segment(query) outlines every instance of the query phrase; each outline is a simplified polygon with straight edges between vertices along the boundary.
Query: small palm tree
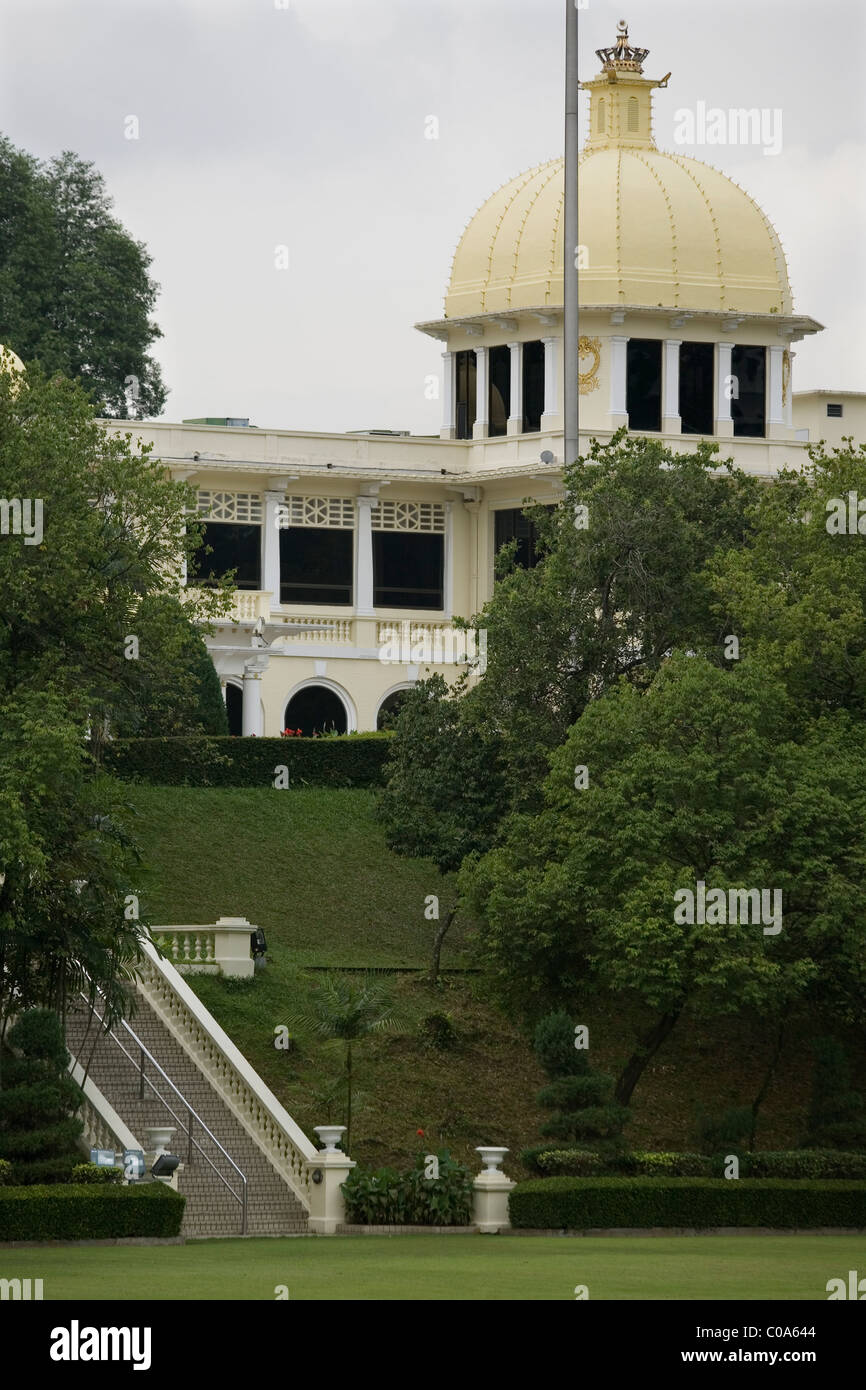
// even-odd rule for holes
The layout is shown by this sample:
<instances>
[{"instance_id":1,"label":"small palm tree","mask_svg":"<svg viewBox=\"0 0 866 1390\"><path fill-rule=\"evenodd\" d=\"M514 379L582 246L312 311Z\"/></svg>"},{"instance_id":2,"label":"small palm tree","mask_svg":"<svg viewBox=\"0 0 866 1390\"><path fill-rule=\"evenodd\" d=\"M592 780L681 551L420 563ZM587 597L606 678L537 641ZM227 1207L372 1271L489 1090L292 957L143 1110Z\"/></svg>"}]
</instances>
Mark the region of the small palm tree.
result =
<instances>
[{"instance_id":1,"label":"small palm tree","mask_svg":"<svg viewBox=\"0 0 866 1390\"><path fill-rule=\"evenodd\" d=\"M295 1014L296 1027L323 1039L343 1041L346 1045L345 1068L347 1103L345 1149L350 1153L352 1112L353 1062L353 1045L374 1032L392 1028L396 1024L391 996L380 982L366 975L357 979L329 972L318 982L308 1006Z\"/></svg>"}]
</instances>

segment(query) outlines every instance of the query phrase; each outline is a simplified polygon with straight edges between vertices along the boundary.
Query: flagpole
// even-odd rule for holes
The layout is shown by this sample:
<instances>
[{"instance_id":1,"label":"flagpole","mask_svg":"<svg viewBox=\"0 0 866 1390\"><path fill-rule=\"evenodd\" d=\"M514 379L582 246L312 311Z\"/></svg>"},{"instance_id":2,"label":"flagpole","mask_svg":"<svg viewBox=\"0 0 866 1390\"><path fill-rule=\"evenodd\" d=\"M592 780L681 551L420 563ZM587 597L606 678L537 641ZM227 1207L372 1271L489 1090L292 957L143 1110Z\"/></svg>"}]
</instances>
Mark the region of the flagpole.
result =
<instances>
[{"instance_id":1,"label":"flagpole","mask_svg":"<svg viewBox=\"0 0 866 1390\"><path fill-rule=\"evenodd\" d=\"M570 464L577 460L579 449L578 390L578 281L577 258L578 234L578 18L577 0L566 0L565 155L564 188L564 322L563 339L564 401L564 463Z\"/></svg>"}]
</instances>

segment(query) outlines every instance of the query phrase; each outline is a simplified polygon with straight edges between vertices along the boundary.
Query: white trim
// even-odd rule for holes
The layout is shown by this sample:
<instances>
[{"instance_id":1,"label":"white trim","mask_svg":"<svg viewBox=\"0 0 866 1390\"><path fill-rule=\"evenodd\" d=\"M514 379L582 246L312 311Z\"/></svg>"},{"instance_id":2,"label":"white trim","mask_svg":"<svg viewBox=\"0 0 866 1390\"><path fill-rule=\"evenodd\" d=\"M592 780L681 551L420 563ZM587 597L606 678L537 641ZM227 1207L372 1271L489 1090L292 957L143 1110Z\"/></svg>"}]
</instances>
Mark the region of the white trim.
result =
<instances>
[{"instance_id":1,"label":"white trim","mask_svg":"<svg viewBox=\"0 0 866 1390\"><path fill-rule=\"evenodd\" d=\"M315 676L304 679L293 686L283 701L280 708L280 718L284 721L287 706L297 693L306 688L313 687L322 687L327 689L341 700L345 710L347 722L347 733L358 732L358 721L356 708L351 697L344 687L329 678ZM286 727L284 722L282 728Z\"/></svg>"},{"instance_id":2,"label":"white trim","mask_svg":"<svg viewBox=\"0 0 866 1390\"><path fill-rule=\"evenodd\" d=\"M375 723L377 730L380 713L385 702L393 694L405 691L407 692L412 690L417 686L417 681L404 681L396 684L386 691L379 700L375 713Z\"/></svg>"}]
</instances>

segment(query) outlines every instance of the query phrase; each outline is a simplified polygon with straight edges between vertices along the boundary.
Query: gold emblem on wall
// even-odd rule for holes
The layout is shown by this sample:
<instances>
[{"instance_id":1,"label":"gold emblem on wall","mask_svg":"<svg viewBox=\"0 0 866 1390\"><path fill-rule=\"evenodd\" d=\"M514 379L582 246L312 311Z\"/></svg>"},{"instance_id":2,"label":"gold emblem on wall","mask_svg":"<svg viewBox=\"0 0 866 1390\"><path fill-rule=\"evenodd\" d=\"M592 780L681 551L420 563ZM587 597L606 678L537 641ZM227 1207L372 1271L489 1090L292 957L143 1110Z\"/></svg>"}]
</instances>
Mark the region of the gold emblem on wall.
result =
<instances>
[{"instance_id":1,"label":"gold emblem on wall","mask_svg":"<svg viewBox=\"0 0 866 1390\"><path fill-rule=\"evenodd\" d=\"M581 336L578 343L579 363L579 395L587 394L599 388L600 384L598 377L601 344L599 339ZM588 364L584 370L584 365L588 360Z\"/></svg>"},{"instance_id":2,"label":"gold emblem on wall","mask_svg":"<svg viewBox=\"0 0 866 1390\"><path fill-rule=\"evenodd\" d=\"M786 348L783 353L782 364L782 404L786 405L787 403L791 371L791 352Z\"/></svg>"}]
</instances>

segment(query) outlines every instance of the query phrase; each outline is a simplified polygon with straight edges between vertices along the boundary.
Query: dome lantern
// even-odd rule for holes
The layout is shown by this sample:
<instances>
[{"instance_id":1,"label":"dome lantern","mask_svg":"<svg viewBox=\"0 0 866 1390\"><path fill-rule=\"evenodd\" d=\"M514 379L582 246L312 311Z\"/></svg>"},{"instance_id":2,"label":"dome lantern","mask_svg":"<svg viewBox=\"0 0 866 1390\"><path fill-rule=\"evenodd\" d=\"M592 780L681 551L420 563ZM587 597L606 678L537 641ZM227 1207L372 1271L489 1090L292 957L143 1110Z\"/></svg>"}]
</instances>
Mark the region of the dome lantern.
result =
<instances>
[{"instance_id":1,"label":"dome lantern","mask_svg":"<svg viewBox=\"0 0 866 1390\"><path fill-rule=\"evenodd\" d=\"M596 149L616 145L656 147L652 132L652 90L657 87L666 87L670 72L661 80L643 78L643 63L650 50L630 46L626 20L621 20L618 25L617 41L613 47L595 50L602 65L601 72L592 80L580 85L590 93L590 118L586 149Z\"/></svg>"}]
</instances>

